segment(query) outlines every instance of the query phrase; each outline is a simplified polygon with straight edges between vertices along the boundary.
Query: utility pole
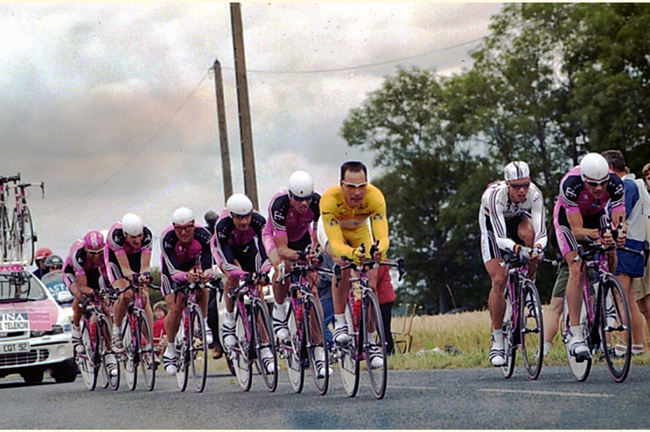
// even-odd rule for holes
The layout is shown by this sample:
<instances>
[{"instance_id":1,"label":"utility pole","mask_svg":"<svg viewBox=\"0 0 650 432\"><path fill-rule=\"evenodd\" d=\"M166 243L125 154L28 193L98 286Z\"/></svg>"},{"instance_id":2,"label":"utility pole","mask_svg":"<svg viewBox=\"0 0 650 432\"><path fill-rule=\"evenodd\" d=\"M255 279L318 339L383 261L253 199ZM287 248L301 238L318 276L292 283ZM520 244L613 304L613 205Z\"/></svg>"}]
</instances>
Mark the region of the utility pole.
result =
<instances>
[{"instance_id":1,"label":"utility pole","mask_svg":"<svg viewBox=\"0 0 650 432\"><path fill-rule=\"evenodd\" d=\"M228 141L225 108L224 97L223 82L220 62L216 59L213 66L215 77L215 91L217 118L220 143L222 168L224 197L224 205L229 197L233 194L232 177Z\"/></svg>"},{"instance_id":2,"label":"utility pole","mask_svg":"<svg viewBox=\"0 0 650 432\"><path fill-rule=\"evenodd\" d=\"M259 206L256 181L255 160L252 139L252 132L248 94L243 34L243 27L240 3L230 3L231 9L231 20L233 36L235 68L240 132L244 179L245 194L252 200L254 208L259 210Z\"/></svg>"}]
</instances>

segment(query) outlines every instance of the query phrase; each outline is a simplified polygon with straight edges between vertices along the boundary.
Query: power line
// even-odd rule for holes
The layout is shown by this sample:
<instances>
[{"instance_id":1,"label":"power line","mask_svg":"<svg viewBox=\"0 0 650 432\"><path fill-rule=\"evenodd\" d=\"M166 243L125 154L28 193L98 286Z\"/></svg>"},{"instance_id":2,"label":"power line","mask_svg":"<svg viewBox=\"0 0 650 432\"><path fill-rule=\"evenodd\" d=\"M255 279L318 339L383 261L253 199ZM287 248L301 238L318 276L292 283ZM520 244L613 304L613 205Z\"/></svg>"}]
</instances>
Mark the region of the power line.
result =
<instances>
[{"instance_id":1,"label":"power line","mask_svg":"<svg viewBox=\"0 0 650 432\"><path fill-rule=\"evenodd\" d=\"M56 213L77 203L96 192L119 174L134 160L160 135L194 95L208 75L210 70L208 70L199 82L182 103L162 126L146 143L143 147L139 150L126 162L104 181L75 200L60 207L52 211L42 214L45 216Z\"/></svg>"}]
</instances>

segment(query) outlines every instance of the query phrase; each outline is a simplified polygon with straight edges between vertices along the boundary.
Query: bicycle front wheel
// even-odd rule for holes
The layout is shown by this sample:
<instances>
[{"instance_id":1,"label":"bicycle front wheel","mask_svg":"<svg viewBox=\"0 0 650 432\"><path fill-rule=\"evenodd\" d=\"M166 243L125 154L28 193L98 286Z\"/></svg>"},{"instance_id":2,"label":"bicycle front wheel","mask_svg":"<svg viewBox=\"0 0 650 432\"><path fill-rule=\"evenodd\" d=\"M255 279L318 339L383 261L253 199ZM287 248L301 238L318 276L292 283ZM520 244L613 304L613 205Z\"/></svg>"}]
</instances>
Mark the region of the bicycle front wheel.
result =
<instances>
[{"instance_id":1,"label":"bicycle front wheel","mask_svg":"<svg viewBox=\"0 0 650 432\"><path fill-rule=\"evenodd\" d=\"M155 355L153 337L153 333L145 312L139 311L136 316L136 337L138 348L137 364L141 368L143 378L148 391L152 391L155 385L156 371Z\"/></svg>"},{"instance_id":2,"label":"bicycle front wheel","mask_svg":"<svg viewBox=\"0 0 650 432\"><path fill-rule=\"evenodd\" d=\"M376 295L371 291L366 291L363 296L362 309L362 316L364 320L363 327L363 344L366 361L366 365L369 375L372 391L377 399L382 399L385 395L387 384L387 376L388 372L386 346L386 341L381 312Z\"/></svg>"},{"instance_id":3,"label":"bicycle front wheel","mask_svg":"<svg viewBox=\"0 0 650 432\"><path fill-rule=\"evenodd\" d=\"M502 327L505 362L501 369L504 378L508 379L512 376L515 367L516 351L516 347L514 339L516 325L512 303L509 293L509 289L507 286L504 292L505 300L505 309Z\"/></svg>"},{"instance_id":4,"label":"bicycle front wheel","mask_svg":"<svg viewBox=\"0 0 650 432\"><path fill-rule=\"evenodd\" d=\"M354 397L358 391L359 379L359 368L357 338L357 334L353 331L354 327L349 305L349 301L346 305L345 314L348 329L352 337L351 341L343 345L339 344L335 345L338 352L339 370L343 387L346 394L350 397Z\"/></svg>"},{"instance_id":5,"label":"bicycle front wheel","mask_svg":"<svg viewBox=\"0 0 650 432\"><path fill-rule=\"evenodd\" d=\"M188 357L187 336L188 332L187 325L187 316L186 312L183 312L178 330L174 341L177 354L177 370L176 375L177 383L181 392L185 391L188 381Z\"/></svg>"},{"instance_id":6,"label":"bicycle front wheel","mask_svg":"<svg viewBox=\"0 0 650 432\"><path fill-rule=\"evenodd\" d=\"M249 391L252 383L252 362L250 359L250 338L252 338L250 323L247 317L241 315L239 309L237 309L235 323L235 327L237 343L229 352L233 356L232 360L238 382L243 391Z\"/></svg>"},{"instance_id":7,"label":"bicycle front wheel","mask_svg":"<svg viewBox=\"0 0 650 432\"><path fill-rule=\"evenodd\" d=\"M576 380L581 382L586 380L591 369L592 359L590 358L581 362L577 362L574 356L570 352L570 345L571 339L568 303L565 295L563 307L562 320L560 327L561 329L562 340L564 344L569 367ZM586 306L583 298L580 319L580 325L583 330L583 334L581 335L587 346L590 346L590 336L588 330L589 326Z\"/></svg>"},{"instance_id":8,"label":"bicycle front wheel","mask_svg":"<svg viewBox=\"0 0 650 432\"><path fill-rule=\"evenodd\" d=\"M609 371L614 381L619 383L624 382L629 372L631 359L631 329L628 305L622 288L616 277L610 276L605 279L604 284L601 288L599 329L604 357Z\"/></svg>"},{"instance_id":9,"label":"bicycle front wheel","mask_svg":"<svg viewBox=\"0 0 650 432\"><path fill-rule=\"evenodd\" d=\"M255 347L260 371L263 377L268 390L273 393L277 388L278 378L278 368L276 347L274 341L274 335L272 323L268 309L265 302L261 299L255 298L252 303L252 310L255 324Z\"/></svg>"},{"instance_id":10,"label":"bicycle front wheel","mask_svg":"<svg viewBox=\"0 0 650 432\"><path fill-rule=\"evenodd\" d=\"M116 390L119 388L120 382L120 369L117 357L113 350L109 350L112 333L108 320L104 316L98 317L97 324L97 335L100 346L100 350L102 369L105 376L111 389Z\"/></svg>"},{"instance_id":11,"label":"bicycle front wheel","mask_svg":"<svg viewBox=\"0 0 650 432\"><path fill-rule=\"evenodd\" d=\"M21 255L21 259L24 263L25 261L30 265L32 265L34 260L34 246L36 238L33 227L33 222L29 208L25 206L23 209L22 220L22 231L20 237L21 249L20 247Z\"/></svg>"},{"instance_id":12,"label":"bicycle front wheel","mask_svg":"<svg viewBox=\"0 0 650 432\"><path fill-rule=\"evenodd\" d=\"M86 324L86 320L82 320L80 333L84 352L82 353L75 353L77 364L84 383L88 390L93 391L96 387L99 368L99 364L95 364L95 346L98 345L93 339L90 329Z\"/></svg>"},{"instance_id":13,"label":"bicycle front wheel","mask_svg":"<svg viewBox=\"0 0 650 432\"><path fill-rule=\"evenodd\" d=\"M137 339L134 340L133 335L133 330L135 321L135 317L129 313L124 317L122 335L122 340L124 352L118 356L122 358L127 383L131 391L135 390L137 383L137 362L135 361L137 346Z\"/></svg>"},{"instance_id":14,"label":"bicycle front wheel","mask_svg":"<svg viewBox=\"0 0 650 432\"><path fill-rule=\"evenodd\" d=\"M189 328L188 349L190 353L189 357L191 362L192 375L196 390L201 393L205 387L207 372L208 348L206 338L205 322L201 310L198 306L193 304L189 308L190 323Z\"/></svg>"},{"instance_id":15,"label":"bicycle front wheel","mask_svg":"<svg viewBox=\"0 0 650 432\"><path fill-rule=\"evenodd\" d=\"M10 224L6 208L3 205L0 209L0 241L2 244L1 250L2 256L2 261L7 261L9 257L8 254L10 250L9 246L11 238Z\"/></svg>"},{"instance_id":16,"label":"bicycle front wheel","mask_svg":"<svg viewBox=\"0 0 650 432\"><path fill-rule=\"evenodd\" d=\"M299 393L302 391L304 383L304 368L301 360L302 342L302 332L297 321L293 303L290 300L290 306L287 314L287 318L289 333L289 342L280 341L283 347L283 352L285 353L286 367L290 382L294 392ZM303 307L299 303L298 307Z\"/></svg>"},{"instance_id":17,"label":"bicycle front wheel","mask_svg":"<svg viewBox=\"0 0 650 432\"><path fill-rule=\"evenodd\" d=\"M320 395L326 395L329 383L329 371L328 352L326 344L324 321L318 304L313 296L308 296L303 304L303 328L306 336L305 340L311 373L313 377L316 388Z\"/></svg>"},{"instance_id":18,"label":"bicycle front wheel","mask_svg":"<svg viewBox=\"0 0 650 432\"><path fill-rule=\"evenodd\" d=\"M542 368L543 360L544 337L542 311L538 290L532 281L528 281L524 286L521 292L520 315L520 323L521 351L523 360L524 368L529 379L535 380L539 377Z\"/></svg>"}]
</instances>

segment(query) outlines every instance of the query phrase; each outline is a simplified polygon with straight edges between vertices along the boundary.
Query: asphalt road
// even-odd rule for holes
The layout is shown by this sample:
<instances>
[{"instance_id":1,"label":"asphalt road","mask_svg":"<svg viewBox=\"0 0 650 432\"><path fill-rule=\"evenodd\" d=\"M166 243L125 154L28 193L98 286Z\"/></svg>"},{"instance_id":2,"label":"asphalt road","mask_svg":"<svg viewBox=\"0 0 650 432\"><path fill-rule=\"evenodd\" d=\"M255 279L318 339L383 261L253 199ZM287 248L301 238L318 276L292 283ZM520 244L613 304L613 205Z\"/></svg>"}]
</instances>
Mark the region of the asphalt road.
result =
<instances>
[{"instance_id":1,"label":"asphalt road","mask_svg":"<svg viewBox=\"0 0 650 432\"><path fill-rule=\"evenodd\" d=\"M159 373L155 390L151 393L140 389L130 393L124 386L116 392L101 388L89 393L79 377L73 384L56 384L48 376L42 385L26 386L16 374L0 381L0 428L5 429L577 429L620 429L649 428L650 366L634 366L625 384L615 384L602 365L594 366L588 381L581 383L575 382L567 367L545 367L538 381L530 382L519 368L510 380L503 379L498 369L390 371L387 394L384 400L377 400L372 396L366 376L362 376L359 395L349 399L344 393L336 372L327 396L318 396L308 373L302 395L293 393L285 373L281 373L277 392L269 395L260 376L254 376L252 390L242 392L228 372L209 375L205 392L200 394L190 389L183 393L178 390L175 379Z\"/></svg>"}]
</instances>

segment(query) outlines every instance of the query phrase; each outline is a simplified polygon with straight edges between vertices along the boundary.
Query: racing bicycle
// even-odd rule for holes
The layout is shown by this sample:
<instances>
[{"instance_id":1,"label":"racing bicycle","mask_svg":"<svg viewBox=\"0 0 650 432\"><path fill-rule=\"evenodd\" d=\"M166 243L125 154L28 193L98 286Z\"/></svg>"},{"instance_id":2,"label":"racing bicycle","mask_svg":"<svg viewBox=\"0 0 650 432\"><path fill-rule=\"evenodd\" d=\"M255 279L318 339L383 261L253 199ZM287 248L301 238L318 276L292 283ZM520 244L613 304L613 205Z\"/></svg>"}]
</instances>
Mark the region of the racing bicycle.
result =
<instances>
[{"instance_id":1,"label":"racing bicycle","mask_svg":"<svg viewBox=\"0 0 650 432\"><path fill-rule=\"evenodd\" d=\"M25 190L31 186L40 186L44 198L44 182L38 183L18 183L12 186L14 190L15 200L15 206L12 220L10 244L13 250L14 259L25 262L30 265L33 264L34 256L34 245L37 240L33 225L33 221L30 210L27 204Z\"/></svg>"},{"instance_id":2,"label":"racing bicycle","mask_svg":"<svg viewBox=\"0 0 650 432\"><path fill-rule=\"evenodd\" d=\"M369 375L372 392L377 399L382 399L385 395L387 384L387 354L386 339L381 312L376 295L370 287L367 272L374 267L375 262L366 260L358 266L353 263L341 267L334 265L337 280L340 280L340 271L351 269L358 272L358 276L350 279L350 287L345 312L347 327L352 337L349 342L342 344L335 343L334 347L339 363L339 369L344 390L349 397L354 397L358 390L360 374L360 362L365 360ZM405 267L403 258L399 258L396 262L383 262L378 265L397 267L400 281L404 273ZM375 357L381 358L382 362L381 366L375 367L371 366L371 360ZM371 257L378 245L374 244L370 251ZM358 248L363 252L363 244Z\"/></svg>"},{"instance_id":3,"label":"racing bicycle","mask_svg":"<svg viewBox=\"0 0 650 432\"><path fill-rule=\"evenodd\" d=\"M8 189L5 185L12 182L16 183L20 181L20 174L9 177L0 176L0 243L1 241L0 251L3 261L8 261L9 259L11 232L11 228L8 209L6 205L6 198Z\"/></svg>"}]
</instances>

